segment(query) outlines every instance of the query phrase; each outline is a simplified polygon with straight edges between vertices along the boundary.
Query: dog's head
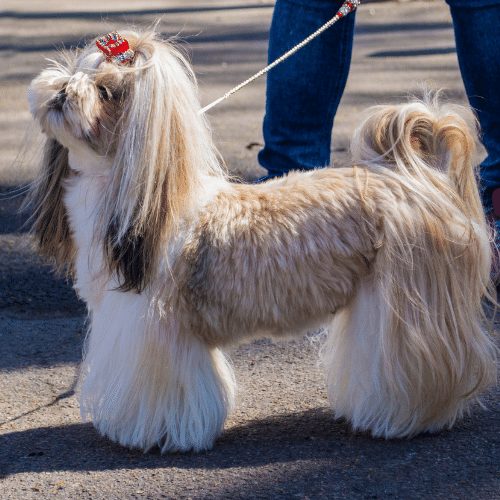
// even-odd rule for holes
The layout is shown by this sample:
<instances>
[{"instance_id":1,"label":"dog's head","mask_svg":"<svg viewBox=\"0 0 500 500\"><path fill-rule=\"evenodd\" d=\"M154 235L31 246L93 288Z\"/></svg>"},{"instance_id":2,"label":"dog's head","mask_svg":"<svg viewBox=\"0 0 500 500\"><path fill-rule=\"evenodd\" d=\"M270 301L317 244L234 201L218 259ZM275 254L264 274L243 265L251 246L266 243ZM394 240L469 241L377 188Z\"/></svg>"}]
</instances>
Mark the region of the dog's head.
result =
<instances>
[{"instance_id":1,"label":"dog's head","mask_svg":"<svg viewBox=\"0 0 500 500\"><path fill-rule=\"evenodd\" d=\"M64 179L75 170L84 175L99 175L105 185L101 206L96 208L100 215L98 227L94 228L95 240L101 242L111 270L119 276L122 288L140 290L149 282L161 241L169 229L179 224L193 200L194 188L200 184L200 172L209 173L220 167L204 120L199 114L200 107L195 78L190 65L181 53L172 43L160 40L155 34L123 31L93 41L81 51L63 54L61 62L54 62L32 81L29 91L30 111L48 137L47 152L34 196L35 213L34 228L43 252L67 264L67 251L60 256L58 250L66 245L61 232L54 234L48 221L65 216L61 207ZM126 44L126 58L116 47L116 40Z\"/></svg>"},{"instance_id":2,"label":"dog's head","mask_svg":"<svg viewBox=\"0 0 500 500\"><path fill-rule=\"evenodd\" d=\"M140 34L128 31L119 36L122 43L126 43L128 57L120 61L119 56L110 56L102 50L103 45L98 38L81 51L63 53L60 61L51 61L51 65L32 81L28 93L30 111L48 137L55 139L65 147L76 152L87 149L101 156L112 158L126 154L138 156L147 144L156 144L158 136L172 135L180 132L172 114L181 105L185 114L190 107L196 109L198 102L195 90L195 79L189 64L178 50L170 43L158 40L153 33Z\"/></svg>"},{"instance_id":3,"label":"dog's head","mask_svg":"<svg viewBox=\"0 0 500 500\"><path fill-rule=\"evenodd\" d=\"M65 54L65 62L54 62L52 66L44 71L32 82L28 92L30 110L34 118L40 123L42 130L47 136L55 139L67 148L76 148L87 147L101 155L107 155L115 152L118 133L118 125L124 114L126 101L130 96L132 80L131 75L111 62L106 62L97 51L84 51L79 57Z\"/></svg>"}]
</instances>

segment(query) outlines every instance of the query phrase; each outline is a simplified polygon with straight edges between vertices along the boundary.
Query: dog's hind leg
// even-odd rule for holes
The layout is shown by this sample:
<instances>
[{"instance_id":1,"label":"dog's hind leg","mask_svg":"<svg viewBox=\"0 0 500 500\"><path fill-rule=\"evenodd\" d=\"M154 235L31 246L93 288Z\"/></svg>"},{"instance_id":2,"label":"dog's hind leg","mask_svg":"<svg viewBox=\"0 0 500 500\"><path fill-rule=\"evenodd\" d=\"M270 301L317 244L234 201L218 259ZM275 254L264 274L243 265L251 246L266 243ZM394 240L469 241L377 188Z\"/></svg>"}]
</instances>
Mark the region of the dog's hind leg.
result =
<instances>
[{"instance_id":1,"label":"dog's hind leg","mask_svg":"<svg viewBox=\"0 0 500 500\"><path fill-rule=\"evenodd\" d=\"M410 242L408 226L396 228L393 235L386 227L386 239L377 256L373 273L361 283L356 296L335 318L323 349L323 361L326 370L329 398L337 417L346 417L356 429L370 431L373 435L387 438L412 436L418 433L449 428L496 378L496 349L484 325L481 299L484 292L483 283L487 276L489 259L487 234L478 233L477 237L466 234L457 222L455 234L433 232L430 225L414 232ZM403 220L411 220L410 209ZM418 227L418 220L414 217L412 227ZM436 221L435 228L442 226L441 221ZM432 219L428 214L427 223Z\"/></svg>"},{"instance_id":2,"label":"dog's hind leg","mask_svg":"<svg viewBox=\"0 0 500 500\"><path fill-rule=\"evenodd\" d=\"M163 452L208 450L221 432L234 398L234 379L231 367L221 351L207 346L203 341L188 332L180 331L174 318L147 320L147 299L141 304L137 297L113 292L114 299L108 297L94 314L86 350L81 397L82 415L91 419L100 433L125 446L147 450L158 445Z\"/></svg>"},{"instance_id":3,"label":"dog's hind leg","mask_svg":"<svg viewBox=\"0 0 500 500\"><path fill-rule=\"evenodd\" d=\"M485 319L482 300L492 295L489 283L491 260L489 236L480 201L474 170L475 131L462 116L463 112L428 98L405 105L376 107L356 132L353 142L354 156L363 161L378 162L382 157L388 168L387 179L398 180L399 186L378 191L376 200L381 222L380 246L372 268L372 274L364 279L356 295L336 319L323 352L327 373L330 400L337 415L348 418L354 427L382 437L410 437L418 433L450 427L487 388L495 384L497 351Z\"/></svg>"}]
</instances>

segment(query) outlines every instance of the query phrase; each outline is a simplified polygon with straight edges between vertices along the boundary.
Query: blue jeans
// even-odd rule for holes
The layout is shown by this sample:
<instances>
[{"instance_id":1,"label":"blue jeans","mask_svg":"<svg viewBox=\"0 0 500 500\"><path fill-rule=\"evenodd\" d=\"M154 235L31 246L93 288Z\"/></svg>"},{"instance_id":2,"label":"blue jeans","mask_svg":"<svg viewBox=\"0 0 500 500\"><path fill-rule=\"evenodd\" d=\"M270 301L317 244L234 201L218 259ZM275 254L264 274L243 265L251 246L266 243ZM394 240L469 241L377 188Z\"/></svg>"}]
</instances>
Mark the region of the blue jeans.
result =
<instances>
[{"instance_id":1,"label":"blue jeans","mask_svg":"<svg viewBox=\"0 0 500 500\"><path fill-rule=\"evenodd\" d=\"M483 202L487 215L492 211L492 195L494 190L500 188L500 0L447 0L451 11L455 33L458 60L464 84L470 104L477 113L482 133L482 140L488 155L480 167L480 177Z\"/></svg>"},{"instance_id":2,"label":"blue jeans","mask_svg":"<svg viewBox=\"0 0 500 500\"><path fill-rule=\"evenodd\" d=\"M263 128L265 145L259 154L259 162L268 172L270 177L281 175L291 170L305 170L328 165L330 161L330 149L333 120L347 80L351 57L355 15L351 13L284 63L270 72L267 79L266 113ZM483 133L483 139L488 155L480 170L484 204L487 211L491 211L491 193L500 186L500 0L448 0L454 23L458 58L465 86L471 105L476 110ZM269 61L273 60L304 38L333 16L341 4L341 0L277 0L272 21L269 44Z\"/></svg>"},{"instance_id":3,"label":"blue jeans","mask_svg":"<svg viewBox=\"0 0 500 500\"><path fill-rule=\"evenodd\" d=\"M270 177L279 176L291 170L305 170L328 165L330 161L330 149L333 120L343 93L349 70L352 48L355 13L351 13L285 62L274 69L267 75L266 111L263 127L265 145L258 157L260 164L267 169ZM273 60L304 39L333 16L342 4L342 0L276 0L269 40L269 61Z\"/></svg>"}]
</instances>

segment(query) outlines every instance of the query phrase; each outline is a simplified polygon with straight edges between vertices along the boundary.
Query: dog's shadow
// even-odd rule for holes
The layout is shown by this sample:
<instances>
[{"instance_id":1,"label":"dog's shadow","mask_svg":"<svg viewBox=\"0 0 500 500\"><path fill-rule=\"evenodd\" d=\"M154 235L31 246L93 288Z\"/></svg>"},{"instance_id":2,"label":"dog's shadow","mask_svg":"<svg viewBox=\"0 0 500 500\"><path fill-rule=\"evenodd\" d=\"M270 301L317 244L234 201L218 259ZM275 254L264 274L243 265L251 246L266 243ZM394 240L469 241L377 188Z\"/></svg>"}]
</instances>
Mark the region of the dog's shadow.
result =
<instances>
[{"instance_id":1,"label":"dog's shadow","mask_svg":"<svg viewBox=\"0 0 500 500\"><path fill-rule=\"evenodd\" d=\"M434 435L422 435L410 440L383 440L352 432L346 423L334 420L330 411L322 408L275 416L229 427L210 452L161 455L158 449L145 453L125 449L99 436L91 424L77 424L20 431L0 436L0 477L24 473L57 472L108 472L124 470L141 470L144 479L158 471L167 477L171 488L184 491L186 477L217 491L216 498L290 498L293 491L301 497L380 498L434 498L440 495L465 498L463 487L469 492L494 492L498 469L495 454L495 430L498 426L495 413L481 411L456 425L453 430ZM342 492L338 496L329 494L333 491Z\"/></svg>"},{"instance_id":2,"label":"dog's shadow","mask_svg":"<svg viewBox=\"0 0 500 500\"><path fill-rule=\"evenodd\" d=\"M6 457L0 461L0 471L4 476L18 473L63 470L79 471L117 469L122 467L147 468L174 466L178 468L219 468L256 466L272 462L281 462L297 458L297 448L300 448L300 457L317 458L341 449L348 443L363 442L370 440L365 436L352 434L345 422L333 420L332 413L325 409L316 409L293 414L279 415L228 428L211 451L195 453L161 455L159 449L154 449L145 454L139 451L126 449L98 435L92 425L81 423L64 426L35 428L3 435L0 456Z\"/></svg>"},{"instance_id":3,"label":"dog's shadow","mask_svg":"<svg viewBox=\"0 0 500 500\"><path fill-rule=\"evenodd\" d=\"M354 433L344 421L334 419L330 410L322 408L287 414L278 415L230 427L216 443L213 449L208 452L161 455L157 448L146 453L121 447L98 435L92 425L80 423L65 426L43 427L4 434L0 439L0 476L29 472L66 471L94 471L127 468L143 468L172 467L190 469L214 469L238 467L249 467L300 460L352 462L362 459L390 462L428 448L439 454L440 449L449 454L454 452L450 448L461 447L471 430L475 433L487 432L491 427L484 415L476 419L479 423L467 419L453 430L431 436L423 435L411 440L392 440L374 439L365 434ZM453 440L447 438L453 432Z\"/></svg>"}]
</instances>

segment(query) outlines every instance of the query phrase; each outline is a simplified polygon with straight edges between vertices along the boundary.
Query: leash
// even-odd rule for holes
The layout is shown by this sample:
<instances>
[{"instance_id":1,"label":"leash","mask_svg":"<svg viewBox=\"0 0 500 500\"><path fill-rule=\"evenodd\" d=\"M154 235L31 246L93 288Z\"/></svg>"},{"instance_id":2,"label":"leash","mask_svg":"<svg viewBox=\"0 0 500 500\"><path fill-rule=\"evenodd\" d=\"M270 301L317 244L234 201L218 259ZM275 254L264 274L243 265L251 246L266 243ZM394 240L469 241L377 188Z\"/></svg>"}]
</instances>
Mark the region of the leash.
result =
<instances>
[{"instance_id":1,"label":"leash","mask_svg":"<svg viewBox=\"0 0 500 500\"><path fill-rule=\"evenodd\" d=\"M203 114L243 88L265 74L278 65L283 62L335 24L339 20L355 10L360 4L362 0L346 0L342 5L333 18L324 24L301 42L296 45L265 67L241 83L231 89L222 96L212 102L204 107L199 112L199 114Z\"/></svg>"},{"instance_id":2,"label":"leash","mask_svg":"<svg viewBox=\"0 0 500 500\"><path fill-rule=\"evenodd\" d=\"M320 35L339 20L355 10L360 4L362 0L346 0L337 12L335 16L302 41L293 47L281 56L246 80L231 89L222 96L212 102L199 110L199 114L203 114L243 88L265 74L278 65L283 62ZM121 64L129 63L134 54L129 48L128 42L115 32L113 32L98 39L96 42L97 47L106 55L107 60L112 60ZM0 193L0 200L5 200L17 197L27 191L30 187L22 187L7 193ZM6 422L0 422L1 425Z\"/></svg>"}]
</instances>

